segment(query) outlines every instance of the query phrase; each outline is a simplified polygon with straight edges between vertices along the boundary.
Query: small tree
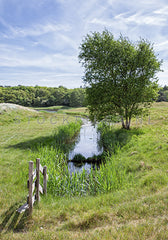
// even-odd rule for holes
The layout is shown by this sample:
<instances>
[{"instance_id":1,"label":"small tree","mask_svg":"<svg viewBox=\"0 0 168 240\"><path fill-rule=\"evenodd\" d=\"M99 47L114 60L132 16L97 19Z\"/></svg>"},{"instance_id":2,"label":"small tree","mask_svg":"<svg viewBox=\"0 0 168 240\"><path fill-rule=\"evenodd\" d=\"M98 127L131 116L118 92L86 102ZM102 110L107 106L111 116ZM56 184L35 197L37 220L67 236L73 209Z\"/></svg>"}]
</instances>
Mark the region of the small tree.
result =
<instances>
[{"instance_id":1,"label":"small tree","mask_svg":"<svg viewBox=\"0 0 168 240\"><path fill-rule=\"evenodd\" d=\"M90 35L87 35L80 46L79 60L85 68L85 74L84 81L87 87L86 91L90 116L91 120L95 119L100 120L110 115L119 115L121 118L123 128L128 129L130 128L131 118L136 115L140 114L151 105L152 102L156 99L158 90L156 73L162 69L160 69L162 61L159 61L156 56L152 45L148 41L141 39L135 44L133 43L127 38L120 36L118 40L115 40L112 34L106 30L101 33L95 32Z\"/></svg>"}]
</instances>

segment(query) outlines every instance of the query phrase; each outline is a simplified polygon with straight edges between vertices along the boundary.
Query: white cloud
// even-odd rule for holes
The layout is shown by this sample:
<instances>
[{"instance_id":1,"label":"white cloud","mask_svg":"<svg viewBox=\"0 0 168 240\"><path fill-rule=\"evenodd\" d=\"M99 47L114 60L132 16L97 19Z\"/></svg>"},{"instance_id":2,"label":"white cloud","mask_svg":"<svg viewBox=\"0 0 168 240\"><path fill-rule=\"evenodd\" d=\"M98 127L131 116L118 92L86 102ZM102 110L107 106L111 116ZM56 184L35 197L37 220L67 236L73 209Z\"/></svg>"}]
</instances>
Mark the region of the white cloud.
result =
<instances>
[{"instance_id":1,"label":"white cloud","mask_svg":"<svg viewBox=\"0 0 168 240\"><path fill-rule=\"evenodd\" d=\"M33 86L37 85L42 86L48 86L50 87L62 85L66 87L70 88L81 87L79 86L83 85L81 79L80 74L75 74L69 73L63 74L59 74L51 72L39 72L27 71L21 72L23 71L16 70L14 73L10 71L7 78L5 73L1 73L0 78L0 85L4 85L2 86L9 85L14 86L19 84L28 86L32 85ZM22 78L19 77L22 76Z\"/></svg>"},{"instance_id":2,"label":"white cloud","mask_svg":"<svg viewBox=\"0 0 168 240\"><path fill-rule=\"evenodd\" d=\"M55 33L60 31L67 32L71 30L71 27L67 24L65 25L53 23L47 23L45 24L38 24L34 26L27 28L13 27L8 25L8 27L10 31L5 35L9 37L8 38L24 37L33 36L40 36L44 34Z\"/></svg>"},{"instance_id":3,"label":"white cloud","mask_svg":"<svg viewBox=\"0 0 168 240\"><path fill-rule=\"evenodd\" d=\"M168 51L168 40L166 40L157 44L155 44L155 49L158 51ZM167 55L168 57L168 54Z\"/></svg>"},{"instance_id":4,"label":"white cloud","mask_svg":"<svg viewBox=\"0 0 168 240\"><path fill-rule=\"evenodd\" d=\"M56 70L56 69L63 72L67 72L68 70L75 71L75 69L77 69L78 62L76 57L74 56L68 56L61 54L48 54L42 55L38 57L24 56L25 55L19 56L19 54L13 52L12 55L8 53L1 55L0 60L0 66L3 67L19 67L24 68L22 67L31 68L29 67L38 68L42 68L50 70Z\"/></svg>"},{"instance_id":5,"label":"white cloud","mask_svg":"<svg viewBox=\"0 0 168 240\"><path fill-rule=\"evenodd\" d=\"M163 0L157 1L159 0L142 0L138 1L126 0L128 1L120 0L107 0L108 4L115 7L115 5L121 6L120 7L121 10L124 6L126 6L130 9L138 10L139 9L145 9L150 8L152 10L153 8L157 8L155 9L165 6L165 1Z\"/></svg>"},{"instance_id":6,"label":"white cloud","mask_svg":"<svg viewBox=\"0 0 168 240\"><path fill-rule=\"evenodd\" d=\"M67 46L71 47L76 50L78 49L78 45L76 41L70 37L64 34L59 34L60 39L61 37L62 43L65 45L63 46L69 45ZM55 40L57 45L57 36L55 36L56 39Z\"/></svg>"},{"instance_id":7,"label":"white cloud","mask_svg":"<svg viewBox=\"0 0 168 240\"><path fill-rule=\"evenodd\" d=\"M155 14L164 15L168 16L168 6L166 6L162 8L155 11L154 12Z\"/></svg>"},{"instance_id":8,"label":"white cloud","mask_svg":"<svg viewBox=\"0 0 168 240\"><path fill-rule=\"evenodd\" d=\"M102 19L95 18L91 20L90 23L92 24L96 24L110 27L111 26L111 22L113 21L107 20L109 21Z\"/></svg>"},{"instance_id":9,"label":"white cloud","mask_svg":"<svg viewBox=\"0 0 168 240\"><path fill-rule=\"evenodd\" d=\"M115 20L124 21L125 24L129 24L133 23L139 25L148 25L161 26L165 26L167 23L167 18L164 16L159 16L155 14L150 13L146 14L142 12L138 12L136 13L129 16L128 17L128 13L124 14L120 14L114 17Z\"/></svg>"}]
</instances>

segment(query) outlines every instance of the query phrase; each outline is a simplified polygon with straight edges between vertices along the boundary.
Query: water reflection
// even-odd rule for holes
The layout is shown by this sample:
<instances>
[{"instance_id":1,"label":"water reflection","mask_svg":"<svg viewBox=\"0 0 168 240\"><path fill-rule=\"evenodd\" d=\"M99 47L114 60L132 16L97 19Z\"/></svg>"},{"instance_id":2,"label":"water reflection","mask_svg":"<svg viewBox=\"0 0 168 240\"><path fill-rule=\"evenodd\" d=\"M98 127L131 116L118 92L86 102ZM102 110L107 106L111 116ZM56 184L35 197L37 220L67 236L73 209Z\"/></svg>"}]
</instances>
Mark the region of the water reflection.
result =
<instances>
[{"instance_id":1,"label":"water reflection","mask_svg":"<svg viewBox=\"0 0 168 240\"><path fill-rule=\"evenodd\" d=\"M68 169L70 173L70 174L75 173L79 173L83 171L84 168L85 170L88 174L89 174L91 170L92 167L93 169L98 168L97 164L89 163L86 162L84 163L68 162Z\"/></svg>"},{"instance_id":2,"label":"water reflection","mask_svg":"<svg viewBox=\"0 0 168 240\"><path fill-rule=\"evenodd\" d=\"M100 138L100 136L98 132L97 131L97 127L92 125L93 124L89 121L85 119L80 131L79 136L79 138L74 148L69 154L69 158L71 161L76 154L80 154L84 156L86 158L101 154L103 152L103 148L100 146L99 146L98 142Z\"/></svg>"},{"instance_id":3,"label":"water reflection","mask_svg":"<svg viewBox=\"0 0 168 240\"><path fill-rule=\"evenodd\" d=\"M98 132L97 131L97 127L92 125L93 124L89 121L85 119L83 119L83 124L80 131L78 139L74 148L69 154L69 160L71 160L73 159L75 155L80 154L86 158L93 157L94 155L98 155L102 154L103 150L103 146L102 148L98 143L100 139L100 136ZM68 164L68 168L70 172L70 173L75 172L81 172L84 168L89 174L91 167L95 167L96 164L87 163L87 162L81 165L81 163L73 162L69 162Z\"/></svg>"}]
</instances>

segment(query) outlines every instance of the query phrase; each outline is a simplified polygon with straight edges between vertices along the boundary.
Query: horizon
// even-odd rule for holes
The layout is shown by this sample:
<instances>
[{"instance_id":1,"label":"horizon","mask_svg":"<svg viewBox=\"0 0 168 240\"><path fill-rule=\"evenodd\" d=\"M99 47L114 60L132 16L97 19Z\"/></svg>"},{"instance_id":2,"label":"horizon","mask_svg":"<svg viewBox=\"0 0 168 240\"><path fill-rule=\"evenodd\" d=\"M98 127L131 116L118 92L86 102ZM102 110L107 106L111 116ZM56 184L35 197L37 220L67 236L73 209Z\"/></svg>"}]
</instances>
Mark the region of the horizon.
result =
<instances>
[{"instance_id":1,"label":"horizon","mask_svg":"<svg viewBox=\"0 0 168 240\"><path fill-rule=\"evenodd\" d=\"M81 88L85 89L87 87L80 85L82 86L70 88L63 85L60 85L55 87L49 86L50 87L46 86L36 85L35 86L29 85L15 85L11 86L13 85L9 86L7 86L3 85L5 86L0 85L0 87L6 88L11 87L35 87L33 88L38 87L47 88L45 87L50 88L58 88L62 87L67 89L70 90ZM158 87L161 88L168 87L168 85L166 85L166 84L162 86L161 84L160 86L158 82Z\"/></svg>"}]
</instances>

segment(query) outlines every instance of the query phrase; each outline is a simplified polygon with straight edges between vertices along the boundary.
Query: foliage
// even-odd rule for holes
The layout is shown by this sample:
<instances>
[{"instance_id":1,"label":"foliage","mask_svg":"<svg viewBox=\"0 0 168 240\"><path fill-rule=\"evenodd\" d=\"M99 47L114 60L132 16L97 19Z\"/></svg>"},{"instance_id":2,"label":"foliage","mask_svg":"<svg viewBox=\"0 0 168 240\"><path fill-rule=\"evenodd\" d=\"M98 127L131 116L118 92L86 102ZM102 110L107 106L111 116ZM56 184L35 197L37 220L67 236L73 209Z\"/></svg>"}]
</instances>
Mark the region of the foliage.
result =
<instances>
[{"instance_id":1,"label":"foliage","mask_svg":"<svg viewBox=\"0 0 168 240\"><path fill-rule=\"evenodd\" d=\"M10 86L2 87L1 85L0 90L0 103L4 102L7 103L13 103L25 106L34 107L44 107L57 105L61 105L73 107L81 107L85 105L85 89L82 88L68 89L62 86L58 87L59 88L53 87L55 88L47 87L38 87L40 86L32 87L25 86L9 87Z\"/></svg>"},{"instance_id":2,"label":"foliage","mask_svg":"<svg viewBox=\"0 0 168 240\"><path fill-rule=\"evenodd\" d=\"M164 87L159 89L157 102L165 101L168 102L168 86L165 85Z\"/></svg>"},{"instance_id":3,"label":"foliage","mask_svg":"<svg viewBox=\"0 0 168 240\"><path fill-rule=\"evenodd\" d=\"M149 42L142 39L135 44L133 43L127 38L120 36L118 40L115 40L112 34L106 30L101 33L95 32L87 35L80 46L80 51L79 58L85 69L85 74L84 81L87 85L86 93L89 106L90 116L92 120L96 119L100 120L109 115L119 115L121 118L123 128L130 129L131 118L136 115L141 114L146 108L150 106L154 99L156 99L158 90L156 73L161 70L160 69L162 61L158 60L154 52L153 46Z\"/></svg>"},{"instance_id":4,"label":"foliage","mask_svg":"<svg viewBox=\"0 0 168 240\"><path fill-rule=\"evenodd\" d=\"M70 101L69 106L72 107L77 107L84 106L85 104L85 91L81 88L77 89L71 90L70 97Z\"/></svg>"},{"instance_id":5,"label":"foliage","mask_svg":"<svg viewBox=\"0 0 168 240\"><path fill-rule=\"evenodd\" d=\"M79 162L85 162L86 160L86 159L83 155L79 153L80 154L75 154L75 155L72 160L74 163L74 161Z\"/></svg>"}]
</instances>

